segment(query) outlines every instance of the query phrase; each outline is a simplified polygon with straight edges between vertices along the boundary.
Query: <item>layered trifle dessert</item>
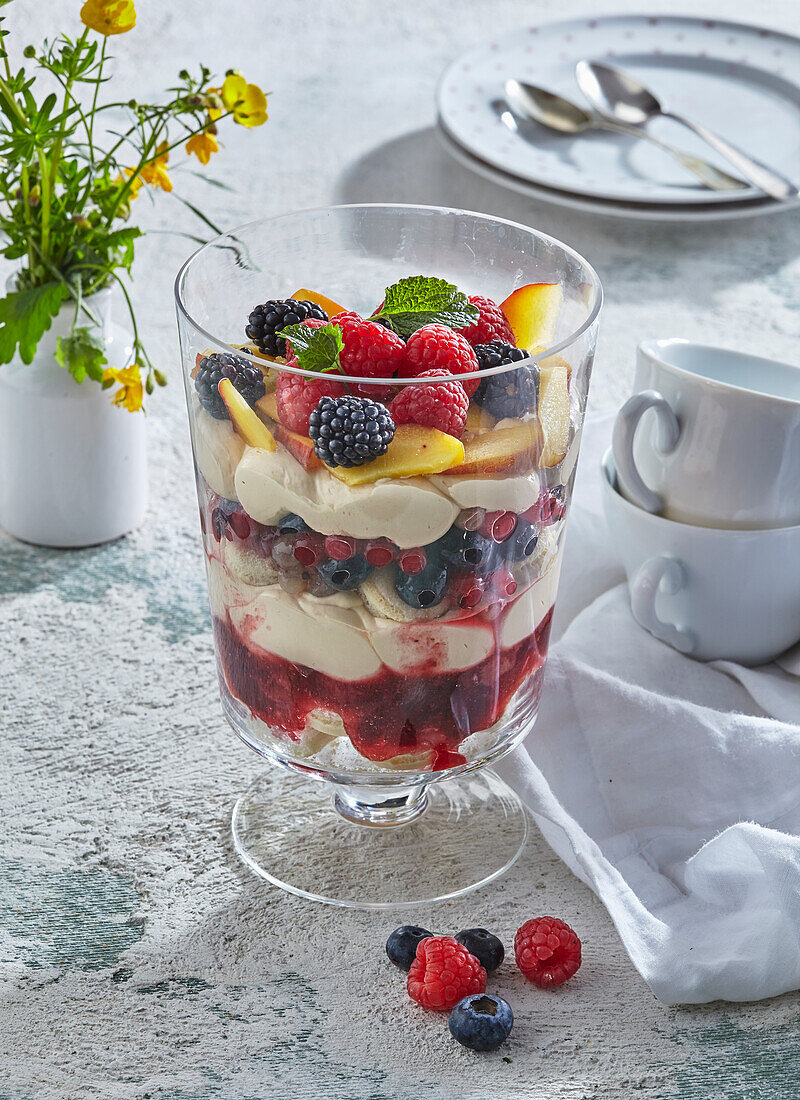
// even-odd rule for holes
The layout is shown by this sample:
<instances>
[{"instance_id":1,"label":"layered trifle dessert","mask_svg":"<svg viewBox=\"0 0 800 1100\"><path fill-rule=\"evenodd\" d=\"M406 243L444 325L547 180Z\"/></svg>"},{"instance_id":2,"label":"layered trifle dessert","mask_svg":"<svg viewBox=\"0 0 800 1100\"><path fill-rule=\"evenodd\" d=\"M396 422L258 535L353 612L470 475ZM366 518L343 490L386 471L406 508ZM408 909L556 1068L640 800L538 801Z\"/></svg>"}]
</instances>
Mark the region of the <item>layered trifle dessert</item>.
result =
<instances>
[{"instance_id":1,"label":"layered trifle dessert","mask_svg":"<svg viewBox=\"0 0 800 1100\"><path fill-rule=\"evenodd\" d=\"M563 294L558 283L536 283L516 289L501 305L481 296L468 297L442 279L419 276L403 280L375 295L376 309L362 315L307 289L257 305L243 319L246 355L208 351L197 356L190 385L191 415L210 595L222 692L251 740L308 766L349 773L449 768L487 755L502 741L509 716L532 716L537 706L560 565L565 511L578 444L575 428L581 417L570 388L571 366L559 355L541 355L553 342Z\"/></svg>"}]
</instances>

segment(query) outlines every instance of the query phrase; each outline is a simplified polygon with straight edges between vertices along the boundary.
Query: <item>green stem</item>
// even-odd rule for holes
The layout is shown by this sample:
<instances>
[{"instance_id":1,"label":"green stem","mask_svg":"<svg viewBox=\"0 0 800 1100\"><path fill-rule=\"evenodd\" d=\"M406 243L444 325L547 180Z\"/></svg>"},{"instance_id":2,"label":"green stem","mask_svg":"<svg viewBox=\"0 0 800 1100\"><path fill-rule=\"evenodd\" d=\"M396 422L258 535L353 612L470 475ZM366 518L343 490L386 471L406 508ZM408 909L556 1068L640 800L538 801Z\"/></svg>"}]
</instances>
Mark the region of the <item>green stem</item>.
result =
<instances>
[{"instance_id":1,"label":"green stem","mask_svg":"<svg viewBox=\"0 0 800 1100\"><path fill-rule=\"evenodd\" d=\"M93 165L94 163L94 148L93 137L94 121L97 110L97 102L104 64L106 59L106 52L108 37L104 36L98 65L91 110L89 117L88 141ZM85 38L86 30L83 34Z\"/></svg>"}]
</instances>

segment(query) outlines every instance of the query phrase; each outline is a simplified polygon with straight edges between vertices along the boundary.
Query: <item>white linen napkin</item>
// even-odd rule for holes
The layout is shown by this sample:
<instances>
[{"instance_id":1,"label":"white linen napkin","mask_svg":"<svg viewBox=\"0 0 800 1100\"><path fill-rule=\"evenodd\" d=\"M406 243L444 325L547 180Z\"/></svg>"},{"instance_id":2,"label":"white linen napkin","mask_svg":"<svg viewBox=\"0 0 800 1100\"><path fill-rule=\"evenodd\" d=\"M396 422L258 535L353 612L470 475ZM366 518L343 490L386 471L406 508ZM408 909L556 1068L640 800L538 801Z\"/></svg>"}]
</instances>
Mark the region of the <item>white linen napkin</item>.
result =
<instances>
[{"instance_id":1,"label":"white linen napkin","mask_svg":"<svg viewBox=\"0 0 800 1100\"><path fill-rule=\"evenodd\" d=\"M633 963L659 999L667 1003L753 1000L800 988L800 647L773 664L750 670L730 662L697 663L647 634L632 618L623 572L602 513L599 460L610 440L612 417L587 421L560 585L554 634L538 720L526 743L497 769L527 803L548 842L579 878L592 888L607 907Z\"/></svg>"}]
</instances>

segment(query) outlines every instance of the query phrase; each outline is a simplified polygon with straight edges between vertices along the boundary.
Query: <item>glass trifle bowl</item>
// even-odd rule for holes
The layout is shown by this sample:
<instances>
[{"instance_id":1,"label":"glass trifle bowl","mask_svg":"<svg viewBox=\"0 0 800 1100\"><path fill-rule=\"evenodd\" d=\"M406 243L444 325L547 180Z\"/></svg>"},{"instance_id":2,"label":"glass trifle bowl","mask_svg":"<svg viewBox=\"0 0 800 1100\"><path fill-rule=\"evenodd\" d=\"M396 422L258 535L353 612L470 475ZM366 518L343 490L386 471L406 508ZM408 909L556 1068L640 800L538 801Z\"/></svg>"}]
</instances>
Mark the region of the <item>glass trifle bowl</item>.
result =
<instances>
[{"instance_id":1,"label":"glass trifle bowl","mask_svg":"<svg viewBox=\"0 0 800 1100\"><path fill-rule=\"evenodd\" d=\"M495 878L515 862L527 837L527 815L515 793L488 768L531 732L538 706L602 297L594 270L574 250L528 227L485 215L441 208L372 204L309 210L254 222L209 242L186 262L176 281L178 319L221 695L226 719L244 742L274 764L236 801L231 828L237 853L260 876L296 894L339 905L372 908L422 904L460 895Z\"/></svg>"}]
</instances>

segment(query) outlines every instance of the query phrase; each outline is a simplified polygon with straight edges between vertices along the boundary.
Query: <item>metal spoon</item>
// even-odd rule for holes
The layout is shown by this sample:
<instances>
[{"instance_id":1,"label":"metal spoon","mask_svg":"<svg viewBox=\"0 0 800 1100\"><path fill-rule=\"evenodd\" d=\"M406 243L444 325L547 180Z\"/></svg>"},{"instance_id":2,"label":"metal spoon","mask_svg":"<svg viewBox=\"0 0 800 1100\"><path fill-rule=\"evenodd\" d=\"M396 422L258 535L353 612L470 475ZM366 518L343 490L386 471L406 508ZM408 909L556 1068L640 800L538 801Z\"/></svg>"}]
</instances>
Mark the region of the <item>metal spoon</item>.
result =
<instances>
[{"instance_id":1,"label":"metal spoon","mask_svg":"<svg viewBox=\"0 0 800 1100\"><path fill-rule=\"evenodd\" d=\"M725 158L753 184L772 197L783 201L797 197L799 189L786 178L748 155L704 126L664 108L656 97L633 76L601 63L582 60L576 65L576 77L581 90L594 108L607 119L637 128L643 127L650 119L660 116L670 118L688 127Z\"/></svg>"},{"instance_id":2,"label":"metal spoon","mask_svg":"<svg viewBox=\"0 0 800 1100\"><path fill-rule=\"evenodd\" d=\"M594 129L629 134L647 140L668 152L684 167L711 189L720 191L747 188L746 184L741 180L719 169L700 158L677 149L639 127L611 121L590 113L568 99L531 84L510 79L505 82L504 89L509 105L520 114L556 131L569 134L577 134Z\"/></svg>"}]
</instances>

